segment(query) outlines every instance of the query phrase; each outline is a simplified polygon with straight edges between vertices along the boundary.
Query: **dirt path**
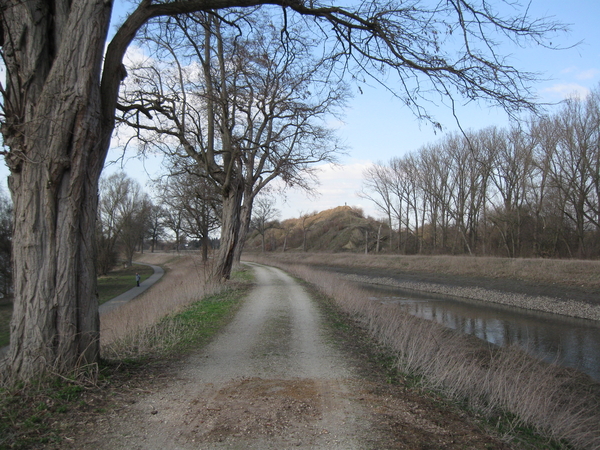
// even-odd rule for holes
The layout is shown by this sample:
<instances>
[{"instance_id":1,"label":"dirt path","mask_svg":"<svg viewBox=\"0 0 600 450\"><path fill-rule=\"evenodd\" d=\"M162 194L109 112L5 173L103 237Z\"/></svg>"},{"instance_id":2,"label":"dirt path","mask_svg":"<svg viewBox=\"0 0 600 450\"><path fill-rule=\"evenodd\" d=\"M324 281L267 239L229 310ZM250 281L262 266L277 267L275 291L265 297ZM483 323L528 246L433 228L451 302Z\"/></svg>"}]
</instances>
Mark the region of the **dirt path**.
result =
<instances>
[{"instance_id":1,"label":"dirt path","mask_svg":"<svg viewBox=\"0 0 600 450\"><path fill-rule=\"evenodd\" d=\"M257 285L231 323L208 347L180 363L165 382L156 384L120 409L85 425L85 433L70 440L75 448L85 449L272 449L302 448L307 449L430 448L505 448L503 444L482 433L456 412L450 413L401 389L392 390L384 384L364 379L353 360L334 347L324 329L318 309L301 286L281 270L253 264L256 273Z\"/></svg>"}]
</instances>

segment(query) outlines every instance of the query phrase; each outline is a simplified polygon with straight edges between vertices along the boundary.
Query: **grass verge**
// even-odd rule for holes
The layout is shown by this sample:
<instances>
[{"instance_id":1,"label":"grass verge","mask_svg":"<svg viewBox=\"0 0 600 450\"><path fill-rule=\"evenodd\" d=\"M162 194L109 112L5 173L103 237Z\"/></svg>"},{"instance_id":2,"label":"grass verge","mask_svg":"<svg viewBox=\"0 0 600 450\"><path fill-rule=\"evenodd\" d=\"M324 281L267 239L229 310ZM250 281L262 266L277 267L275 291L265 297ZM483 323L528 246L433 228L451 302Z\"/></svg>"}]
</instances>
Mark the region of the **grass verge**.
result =
<instances>
[{"instance_id":1,"label":"grass verge","mask_svg":"<svg viewBox=\"0 0 600 450\"><path fill-rule=\"evenodd\" d=\"M50 449L64 448L71 438L74 429L81 429L77 424L97 418L119 407L119 398L127 391L142 390L153 379L160 377L159 372L169 361L202 347L231 319L250 287L248 272L235 273L230 286L163 317L158 323L135 330L131 336L123 336L111 343L109 352L103 352L104 358L95 377L54 378L34 385L0 388L0 450L41 448ZM138 308L144 308L144 304L140 303Z\"/></svg>"},{"instance_id":2,"label":"grass verge","mask_svg":"<svg viewBox=\"0 0 600 450\"><path fill-rule=\"evenodd\" d=\"M205 345L215 333L225 325L233 315L248 290L248 286L244 284L235 284L235 286L204 298L200 301L193 303L178 313L166 316L157 323L136 331L112 342L110 346L103 354L105 359L120 361L136 361L148 359L171 357Z\"/></svg>"},{"instance_id":3,"label":"grass verge","mask_svg":"<svg viewBox=\"0 0 600 450\"><path fill-rule=\"evenodd\" d=\"M312 292L311 296L316 299L335 340L344 342L342 350L350 352L356 357L368 362L361 367L369 372L362 375L370 378L377 377L386 383L397 388L401 388L403 396L415 395L438 410L450 412L461 411L469 417L482 429L491 435L498 436L504 441L518 448L546 450L565 450L574 448L567 443L555 440L541 434L533 427L525 424L514 415L499 411L494 414L483 415L471 407L469 402L450 397L440 390L431 389L426 379L416 373L405 372L398 366L398 356L393 350L374 339L361 323L340 309L335 300L324 295L312 285L304 281L307 288Z\"/></svg>"}]
</instances>

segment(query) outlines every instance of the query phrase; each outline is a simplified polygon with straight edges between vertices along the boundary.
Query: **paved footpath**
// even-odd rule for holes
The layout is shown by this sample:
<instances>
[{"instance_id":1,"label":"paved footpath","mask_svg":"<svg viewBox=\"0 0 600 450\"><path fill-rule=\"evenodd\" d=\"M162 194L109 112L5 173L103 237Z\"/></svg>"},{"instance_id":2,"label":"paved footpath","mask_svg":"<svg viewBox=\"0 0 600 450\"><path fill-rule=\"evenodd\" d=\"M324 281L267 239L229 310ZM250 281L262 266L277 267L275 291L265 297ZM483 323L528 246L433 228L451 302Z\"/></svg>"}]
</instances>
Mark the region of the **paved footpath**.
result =
<instances>
[{"instance_id":1,"label":"paved footpath","mask_svg":"<svg viewBox=\"0 0 600 450\"><path fill-rule=\"evenodd\" d=\"M152 267L154 271L153 275L141 282L139 287L135 287L99 306L99 313L102 315L119 307L123 304L126 303L139 295L145 291L161 278L164 274L164 271L161 267L149 264L133 262L133 264L143 265Z\"/></svg>"}]
</instances>

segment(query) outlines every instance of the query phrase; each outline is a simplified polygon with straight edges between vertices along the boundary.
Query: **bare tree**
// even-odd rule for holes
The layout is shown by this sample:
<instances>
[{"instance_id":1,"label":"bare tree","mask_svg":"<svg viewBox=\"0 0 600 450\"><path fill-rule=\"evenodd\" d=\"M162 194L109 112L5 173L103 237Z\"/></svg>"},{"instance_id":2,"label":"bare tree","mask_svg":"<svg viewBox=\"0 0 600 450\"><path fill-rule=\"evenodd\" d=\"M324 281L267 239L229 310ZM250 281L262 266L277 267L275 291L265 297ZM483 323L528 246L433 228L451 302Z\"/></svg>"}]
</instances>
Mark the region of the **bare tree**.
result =
<instances>
[{"instance_id":1,"label":"bare tree","mask_svg":"<svg viewBox=\"0 0 600 450\"><path fill-rule=\"evenodd\" d=\"M377 163L364 171L363 176L364 180L361 192L359 192L359 196L373 202L379 211L385 215L389 227L390 233L389 237L390 241L390 248L393 248L393 231L394 205L394 201L392 181L392 177L389 167L381 163Z\"/></svg>"},{"instance_id":2,"label":"bare tree","mask_svg":"<svg viewBox=\"0 0 600 450\"><path fill-rule=\"evenodd\" d=\"M147 237L150 239L151 251L153 253L160 239L162 239L165 235L165 219L167 213L165 209L162 205L153 204L150 209L148 217Z\"/></svg>"},{"instance_id":3,"label":"bare tree","mask_svg":"<svg viewBox=\"0 0 600 450\"><path fill-rule=\"evenodd\" d=\"M588 231L593 229L600 235L600 224L598 220L599 204L600 136L599 126L600 88L585 100L575 99L568 99L555 117L553 124L558 129L556 147L549 149L552 153L550 171L552 183L559 192L561 197L565 202L563 212L565 217L573 227L577 241L577 254L584 257L587 252L585 238Z\"/></svg>"},{"instance_id":4,"label":"bare tree","mask_svg":"<svg viewBox=\"0 0 600 450\"><path fill-rule=\"evenodd\" d=\"M495 205L495 213L489 216L496 226L502 237L508 257L520 257L524 221L528 212L526 211L527 197L530 191L528 183L535 169L533 154L535 143L525 131L514 126L506 132L496 132L495 147L493 165L494 169L491 179L499 200Z\"/></svg>"},{"instance_id":5,"label":"bare tree","mask_svg":"<svg viewBox=\"0 0 600 450\"><path fill-rule=\"evenodd\" d=\"M99 249L98 255L99 259L98 263L99 273L106 274L115 264L118 252L117 245L121 244L126 262L131 264L133 255L140 240L147 230L147 221L151 203L147 194L143 192L141 185L123 172L118 172L100 180L100 201L98 219L97 237Z\"/></svg>"},{"instance_id":6,"label":"bare tree","mask_svg":"<svg viewBox=\"0 0 600 450\"><path fill-rule=\"evenodd\" d=\"M131 70L135 82L125 88L121 99L124 123L139 130L139 138L149 146L162 141L161 149L180 158L182 154L196 164L198 168L221 192L223 205L220 251L215 260L215 272L219 278L228 278L235 255L239 256L249 224L254 197L273 180L279 178L289 185L311 189L311 164L333 160L337 150L336 139L324 125L324 118L332 114L345 98L343 84L328 80L327 75L331 68L314 60L307 41L299 37L283 42L278 29L264 17L258 17L247 25L248 17L238 18L233 14L227 19L237 25L233 30L223 27L217 17L211 14L197 15L171 21L164 21L149 29L142 42L153 53L161 58ZM168 71L169 59L177 70ZM176 137L175 143L168 140L169 136Z\"/></svg>"},{"instance_id":7,"label":"bare tree","mask_svg":"<svg viewBox=\"0 0 600 450\"><path fill-rule=\"evenodd\" d=\"M289 220L285 220L281 225L284 234L284 238L282 247L282 251L284 254L287 249L287 245L288 239L295 227L295 221Z\"/></svg>"},{"instance_id":8,"label":"bare tree","mask_svg":"<svg viewBox=\"0 0 600 450\"><path fill-rule=\"evenodd\" d=\"M527 18L527 9L511 18L497 13L486 3L449 2L428 7L418 1L407 8L401 3L363 3L355 9L328 6L315 2L247 0L178 0L159 2L142 0L106 46L112 2L104 0L29 0L3 0L0 6L2 59L6 67L6 85L1 87L3 98L2 131L7 163L11 172L10 189L16 214L13 247L15 301L11 329L11 347L4 375L28 381L51 367L59 374L98 360L99 323L96 292L94 240L98 182L113 131L119 87L126 74L122 64L123 56L139 29L153 18L202 11L220 11L224 8L278 5L287 15L282 36L296 36L292 21L312 28L316 37L326 41L326 57L337 58L344 69L379 79L381 67L387 67L399 76L406 90L396 93L421 117L430 118L420 100L431 93L426 85L443 96L457 92L471 99L491 100L511 110L532 105L526 89L530 76L502 62L506 60L496 53L492 35L506 37L516 42L531 41L545 45L558 24ZM227 172L212 166L210 172L223 178L226 196L236 201L242 188L235 183L227 183Z\"/></svg>"},{"instance_id":9,"label":"bare tree","mask_svg":"<svg viewBox=\"0 0 600 450\"><path fill-rule=\"evenodd\" d=\"M279 215L279 211L275 207L275 199L269 194L264 193L255 198L255 205L253 209L251 224L251 227L261 235L262 239L262 252L266 252L265 241L265 236L267 231L275 226L274 221Z\"/></svg>"},{"instance_id":10,"label":"bare tree","mask_svg":"<svg viewBox=\"0 0 600 450\"><path fill-rule=\"evenodd\" d=\"M127 201L129 183L130 179L122 172L101 179L99 189L99 201L97 227L96 240L98 248L97 257L97 269L99 274L104 275L117 263L117 255L116 246L121 230L122 225L119 214L119 206Z\"/></svg>"},{"instance_id":11,"label":"bare tree","mask_svg":"<svg viewBox=\"0 0 600 450\"><path fill-rule=\"evenodd\" d=\"M165 208L166 212L164 222L166 227L174 233L175 237L175 251L179 253L183 243L183 239L182 222L183 222L181 210L168 207Z\"/></svg>"},{"instance_id":12,"label":"bare tree","mask_svg":"<svg viewBox=\"0 0 600 450\"><path fill-rule=\"evenodd\" d=\"M221 206L219 200L219 193L204 175L197 172L198 167L194 165L190 166L182 165L180 160L177 164L173 164L169 167L170 171L157 185L157 189L161 191L160 199L176 220L170 222L178 228L177 233L183 232L190 238L198 239L202 245L202 260L206 262L208 258L208 252L210 245L210 234L216 231L220 226Z\"/></svg>"},{"instance_id":13,"label":"bare tree","mask_svg":"<svg viewBox=\"0 0 600 450\"><path fill-rule=\"evenodd\" d=\"M431 237L431 246L434 251L440 250L445 251L449 234L452 189L451 175L452 167L450 159L441 144L423 147L420 152L419 165L420 166L419 175L420 181L427 207L426 213L430 222L432 230Z\"/></svg>"},{"instance_id":14,"label":"bare tree","mask_svg":"<svg viewBox=\"0 0 600 450\"><path fill-rule=\"evenodd\" d=\"M129 204L130 208L125 213L122 218L123 224L120 238L120 242L123 248L123 253L126 263L130 266L133 262L133 256L136 250L141 247L143 250L143 242L144 238L147 233L149 225L149 217L152 206L152 202L147 194L133 191L133 201Z\"/></svg>"}]
</instances>

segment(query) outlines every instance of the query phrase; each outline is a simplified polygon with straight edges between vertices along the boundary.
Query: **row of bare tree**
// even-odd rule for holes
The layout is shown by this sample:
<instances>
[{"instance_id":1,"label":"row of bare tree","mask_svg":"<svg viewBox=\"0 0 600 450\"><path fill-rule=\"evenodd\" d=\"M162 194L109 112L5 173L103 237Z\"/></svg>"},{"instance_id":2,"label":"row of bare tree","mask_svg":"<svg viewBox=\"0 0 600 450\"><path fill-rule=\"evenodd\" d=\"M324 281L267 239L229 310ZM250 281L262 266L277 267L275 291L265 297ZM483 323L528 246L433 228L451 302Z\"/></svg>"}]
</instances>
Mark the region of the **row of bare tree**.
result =
<instances>
[{"instance_id":1,"label":"row of bare tree","mask_svg":"<svg viewBox=\"0 0 600 450\"><path fill-rule=\"evenodd\" d=\"M508 256L598 257L600 250L600 87L583 99L569 99L553 114L516 124L507 129L493 127L476 132L449 135L437 143L425 146L413 153L373 166L366 171L362 194L374 202L392 228L400 231L395 246L405 252L492 254Z\"/></svg>"},{"instance_id":2,"label":"row of bare tree","mask_svg":"<svg viewBox=\"0 0 600 450\"><path fill-rule=\"evenodd\" d=\"M152 253L157 246L167 240L173 244L174 250L179 251L183 243L190 240L198 241L202 250L203 261L208 259L208 250L211 245L211 234L220 227L220 206L218 194L206 181L191 174L185 174L166 176L155 182L154 189L157 193L153 198L145 192L139 183L121 171L100 179L98 219L96 237L98 248L98 274L105 274L121 260L127 264L131 264L134 253L138 249L143 252L147 247Z\"/></svg>"}]
</instances>

